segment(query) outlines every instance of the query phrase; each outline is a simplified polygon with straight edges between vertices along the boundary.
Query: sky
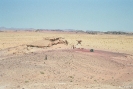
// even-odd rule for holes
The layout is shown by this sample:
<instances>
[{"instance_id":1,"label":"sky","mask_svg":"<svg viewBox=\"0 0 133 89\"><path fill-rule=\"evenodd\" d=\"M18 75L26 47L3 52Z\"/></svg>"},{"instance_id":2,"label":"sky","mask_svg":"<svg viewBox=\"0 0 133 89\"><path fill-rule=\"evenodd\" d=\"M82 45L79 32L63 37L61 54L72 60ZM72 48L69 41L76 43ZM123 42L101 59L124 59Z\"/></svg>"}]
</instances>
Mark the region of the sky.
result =
<instances>
[{"instance_id":1,"label":"sky","mask_svg":"<svg viewBox=\"0 0 133 89\"><path fill-rule=\"evenodd\" d=\"M15 28L26 28L45 29L70 29L81 30L88 31L86 30L93 31L124 31L133 32L133 0L0 0L0 27Z\"/></svg>"}]
</instances>

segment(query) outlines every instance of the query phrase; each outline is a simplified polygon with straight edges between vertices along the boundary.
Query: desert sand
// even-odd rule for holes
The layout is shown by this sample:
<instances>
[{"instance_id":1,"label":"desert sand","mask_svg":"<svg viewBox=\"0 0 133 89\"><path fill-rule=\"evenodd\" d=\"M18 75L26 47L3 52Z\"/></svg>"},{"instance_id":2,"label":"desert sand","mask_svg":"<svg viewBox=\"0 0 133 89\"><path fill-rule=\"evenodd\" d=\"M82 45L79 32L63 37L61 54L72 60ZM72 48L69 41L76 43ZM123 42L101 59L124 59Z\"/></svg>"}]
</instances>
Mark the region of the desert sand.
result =
<instances>
[{"instance_id":1,"label":"desert sand","mask_svg":"<svg viewBox=\"0 0 133 89\"><path fill-rule=\"evenodd\" d=\"M47 31L41 32L17 31L19 32L10 31L5 32L0 32L0 89L133 89L133 36L123 35L110 35L100 34L94 35L82 33L66 32ZM42 47L43 44L50 44L46 41L43 42L43 40L48 37L61 37L68 41L68 44L60 43L62 44L56 44L49 47ZM79 48L72 49L73 44L76 48L77 40L83 40ZM41 44L41 47L36 46L34 47L30 47L26 46L32 44ZM90 48L94 50L94 52L90 52ZM55 42L58 43L58 41Z\"/></svg>"}]
</instances>

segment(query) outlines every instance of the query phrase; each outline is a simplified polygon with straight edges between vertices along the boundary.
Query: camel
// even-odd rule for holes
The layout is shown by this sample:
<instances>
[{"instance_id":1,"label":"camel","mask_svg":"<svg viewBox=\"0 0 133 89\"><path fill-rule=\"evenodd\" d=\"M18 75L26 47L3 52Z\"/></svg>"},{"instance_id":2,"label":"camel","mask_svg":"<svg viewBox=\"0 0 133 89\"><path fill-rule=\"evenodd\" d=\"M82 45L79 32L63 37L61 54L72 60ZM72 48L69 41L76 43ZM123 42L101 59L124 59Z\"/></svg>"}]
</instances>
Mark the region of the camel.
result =
<instances>
[{"instance_id":1,"label":"camel","mask_svg":"<svg viewBox=\"0 0 133 89\"><path fill-rule=\"evenodd\" d=\"M81 45L82 46L81 44L82 40L76 40L77 42L76 46L72 45L72 49L73 49L77 48L82 49Z\"/></svg>"}]
</instances>

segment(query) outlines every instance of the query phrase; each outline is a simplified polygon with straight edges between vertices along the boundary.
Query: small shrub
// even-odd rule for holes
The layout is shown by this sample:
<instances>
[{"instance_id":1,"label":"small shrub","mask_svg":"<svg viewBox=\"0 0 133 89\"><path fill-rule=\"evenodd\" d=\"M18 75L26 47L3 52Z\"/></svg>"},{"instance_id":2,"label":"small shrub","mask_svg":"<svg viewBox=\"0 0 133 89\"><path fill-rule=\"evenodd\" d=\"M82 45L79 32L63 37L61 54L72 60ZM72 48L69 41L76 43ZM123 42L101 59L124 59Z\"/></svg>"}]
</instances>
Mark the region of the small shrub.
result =
<instances>
[{"instance_id":1,"label":"small shrub","mask_svg":"<svg viewBox=\"0 0 133 89\"><path fill-rule=\"evenodd\" d=\"M93 80L96 82L97 82L97 80Z\"/></svg>"},{"instance_id":2,"label":"small shrub","mask_svg":"<svg viewBox=\"0 0 133 89\"><path fill-rule=\"evenodd\" d=\"M71 79L70 82L73 82Z\"/></svg>"},{"instance_id":3,"label":"small shrub","mask_svg":"<svg viewBox=\"0 0 133 89\"><path fill-rule=\"evenodd\" d=\"M47 60L47 55L45 55L45 59L43 60Z\"/></svg>"},{"instance_id":4,"label":"small shrub","mask_svg":"<svg viewBox=\"0 0 133 89\"><path fill-rule=\"evenodd\" d=\"M94 52L94 50L92 49L90 49L90 52Z\"/></svg>"},{"instance_id":5,"label":"small shrub","mask_svg":"<svg viewBox=\"0 0 133 89\"><path fill-rule=\"evenodd\" d=\"M75 77L72 76L70 76L68 77L73 79Z\"/></svg>"},{"instance_id":6,"label":"small shrub","mask_svg":"<svg viewBox=\"0 0 133 89\"><path fill-rule=\"evenodd\" d=\"M25 81L25 83L28 83L30 81Z\"/></svg>"},{"instance_id":7,"label":"small shrub","mask_svg":"<svg viewBox=\"0 0 133 89\"><path fill-rule=\"evenodd\" d=\"M43 74L45 73L41 71L40 73Z\"/></svg>"}]
</instances>

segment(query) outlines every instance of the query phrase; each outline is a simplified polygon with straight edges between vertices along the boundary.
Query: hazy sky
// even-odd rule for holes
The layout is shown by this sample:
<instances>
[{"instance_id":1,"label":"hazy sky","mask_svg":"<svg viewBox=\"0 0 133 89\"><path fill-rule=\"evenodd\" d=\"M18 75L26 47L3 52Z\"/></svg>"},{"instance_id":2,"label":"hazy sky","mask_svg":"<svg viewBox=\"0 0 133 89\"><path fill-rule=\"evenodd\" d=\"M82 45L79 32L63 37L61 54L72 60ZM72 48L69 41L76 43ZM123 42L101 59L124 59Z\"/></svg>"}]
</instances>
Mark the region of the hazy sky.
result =
<instances>
[{"instance_id":1,"label":"hazy sky","mask_svg":"<svg viewBox=\"0 0 133 89\"><path fill-rule=\"evenodd\" d=\"M0 27L4 26L10 28L10 27L19 28L35 28L54 29L72 29L100 31L133 31L133 0L0 0Z\"/></svg>"}]
</instances>

